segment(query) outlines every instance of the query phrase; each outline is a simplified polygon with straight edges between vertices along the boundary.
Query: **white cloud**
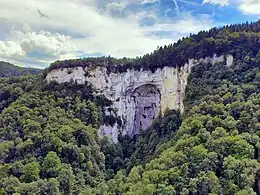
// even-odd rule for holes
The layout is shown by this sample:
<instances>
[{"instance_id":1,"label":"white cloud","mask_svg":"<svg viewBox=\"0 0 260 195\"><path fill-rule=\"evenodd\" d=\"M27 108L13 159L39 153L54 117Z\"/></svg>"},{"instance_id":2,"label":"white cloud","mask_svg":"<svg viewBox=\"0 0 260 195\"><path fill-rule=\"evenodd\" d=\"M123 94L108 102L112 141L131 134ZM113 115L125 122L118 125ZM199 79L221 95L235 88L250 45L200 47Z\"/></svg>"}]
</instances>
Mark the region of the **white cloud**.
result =
<instances>
[{"instance_id":1,"label":"white cloud","mask_svg":"<svg viewBox=\"0 0 260 195\"><path fill-rule=\"evenodd\" d=\"M41 58L38 60L42 60L48 63L48 60L63 59L69 57L75 57L76 50L75 46L71 41L69 36L60 35L59 33L54 34L47 32L42 31L37 33L38 32L32 32L12 31L10 37L13 41L0 41L0 58L11 58L15 60L21 60L27 56L29 58L30 54L38 55L36 57Z\"/></svg>"},{"instance_id":2,"label":"white cloud","mask_svg":"<svg viewBox=\"0 0 260 195\"><path fill-rule=\"evenodd\" d=\"M253 15L259 15L260 17L260 0L240 0L239 3L240 3L239 8L244 14Z\"/></svg>"},{"instance_id":3,"label":"white cloud","mask_svg":"<svg viewBox=\"0 0 260 195\"><path fill-rule=\"evenodd\" d=\"M231 1L232 1L232 5L235 5L243 14L250 15L259 15L260 17L260 0L204 0L203 3L204 4L208 3L211 4L223 6L226 6L231 5Z\"/></svg>"},{"instance_id":4,"label":"white cloud","mask_svg":"<svg viewBox=\"0 0 260 195\"><path fill-rule=\"evenodd\" d=\"M207 3L217 5L224 6L228 6L230 4L229 0L204 0L203 3L203 4Z\"/></svg>"},{"instance_id":5,"label":"white cloud","mask_svg":"<svg viewBox=\"0 0 260 195\"><path fill-rule=\"evenodd\" d=\"M182 19L176 21L172 23L160 23L151 27L148 27L144 28L144 32L154 32L158 31L171 32L176 33L176 32L184 35L188 33L195 33L203 29L206 30L210 29L213 25L213 22L208 16L204 15L197 16L196 18L189 14L185 14L187 15L181 15Z\"/></svg>"},{"instance_id":6,"label":"white cloud","mask_svg":"<svg viewBox=\"0 0 260 195\"><path fill-rule=\"evenodd\" d=\"M75 45L72 43L70 37L68 36L61 35L57 33L53 34L49 32L48 32L41 31L37 33L35 32L26 32L28 33L17 32L21 41L20 45L25 52L28 53L36 51L42 52L42 53L51 57L53 57L60 58L61 56L75 53L76 49Z\"/></svg>"},{"instance_id":7,"label":"white cloud","mask_svg":"<svg viewBox=\"0 0 260 195\"><path fill-rule=\"evenodd\" d=\"M183 19L168 20L156 18L155 22L152 26L146 27L139 24L142 18L149 14L157 17L152 10L140 11L132 13L124 7L132 3L139 4L144 1L136 0L130 0L114 1L110 1L104 6L108 9L115 9L124 10L124 17L113 17L106 11L100 11L96 0L30 0L26 1L16 0L0 0L0 17L6 20L11 24L20 24L20 26L26 26L26 29L18 28L7 39L13 41L21 51L27 54L24 58L37 63L42 63L46 62L45 66L52 60L60 58L73 57L76 51L83 53L100 53L117 57L133 57L151 52L158 46L168 44L187 34L211 27L213 23L207 18L202 16L199 20L190 15ZM156 33L156 31L162 31L173 32L173 36L162 38L148 33ZM37 59L27 55L33 53L36 52L42 54L44 57ZM175 36L174 32L180 32Z\"/></svg>"},{"instance_id":8,"label":"white cloud","mask_svg":"<svg viewBox=\"0 0 260 195\"><path fill-rule=\"evenodd\" d=\"M25 56L25 52L22 49L20 45L13 41L0 41L0 57L6 58L10 58L15 57L15 58Z\"/></svg>"},{"instance_id":9,"label":"white cloud","mask_svg":"<svg viewBox=\"0 0 260 195\"><path fill-rule=\"evenodd\" d=\"M116 2L112 2L110 3L106 6L107 8L108 9L112 11L115 11L113 10L117 11L121 11L127 6L123 3Z\"/></svg>"},{"instance_id":10,"label":"white cloud","mask_svg":"<svg viewBox=\"0 0 260 195\"><path fill-rule=\"evenodd\" d=\"M140 3L142 4L146 4L153 3L157 2L157 0L144 0Z\"/></svg>"}]
</instances>

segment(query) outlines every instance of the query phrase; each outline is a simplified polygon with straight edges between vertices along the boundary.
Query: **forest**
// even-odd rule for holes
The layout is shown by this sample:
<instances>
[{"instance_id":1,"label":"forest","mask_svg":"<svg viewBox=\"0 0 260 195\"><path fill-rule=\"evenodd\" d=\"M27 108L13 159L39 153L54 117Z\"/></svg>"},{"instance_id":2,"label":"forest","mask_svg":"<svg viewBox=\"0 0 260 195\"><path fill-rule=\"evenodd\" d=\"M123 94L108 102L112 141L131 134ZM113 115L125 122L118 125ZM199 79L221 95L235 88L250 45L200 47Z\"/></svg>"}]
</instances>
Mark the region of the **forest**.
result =
<instances>
[{"instance_id":1,"label":"forest","mask_svg":"<svg viewBox=\"0 0 260 195\"><path fill-rule=\"evenodd\" d=\"M32 68L28 68L16 66L10 63L5 62L1 61L0 62L0 77L7 77L18 76L22 76L34 74L40 74L41 70L40 69Z\"/></svg>"},{"instance_id":2,"label":"forest","mask_svg":"<svg viewBox=\"0 0 260 195\"><path fill-rule=\"evenodd\" d=\"M61 84L53 83L47 84L44 74L15 77L0 78L0 193L5 195L14 194L26 195L31 194L61 194L134 195L141 195L145 194L160 195L174 194L179 195L253 195L260 194L260 20L259 22L227 26L204 31L181 40L174 44L160 48L150 54L134 59L114 59L110 57L93 59L82 59L71 61L57 61L50 66L49 71L56 67L72 67L79 64L83 66L102 65L109 66L111 71L124 71L128 68L146 68L151 70L165 66L178 66L185 63L190 58L197 58L210 56L214 53L221 54L232 54L235 58L233 66L229 67L222 62L215 65L207 64L200 64L194 67L189 76L185 96L185 112L181 113L177 110L167 110L153 121L148 130L134 137L120 136L117 144L110 143L108 137L101 137L96 129L103 123L114 123L118 118L105 118L102 111L104 107L109 107L112 103L103 96L99 95L92 86L87 83L83 85L78 85L71 83Z\"/></svg>"}]
</instances>

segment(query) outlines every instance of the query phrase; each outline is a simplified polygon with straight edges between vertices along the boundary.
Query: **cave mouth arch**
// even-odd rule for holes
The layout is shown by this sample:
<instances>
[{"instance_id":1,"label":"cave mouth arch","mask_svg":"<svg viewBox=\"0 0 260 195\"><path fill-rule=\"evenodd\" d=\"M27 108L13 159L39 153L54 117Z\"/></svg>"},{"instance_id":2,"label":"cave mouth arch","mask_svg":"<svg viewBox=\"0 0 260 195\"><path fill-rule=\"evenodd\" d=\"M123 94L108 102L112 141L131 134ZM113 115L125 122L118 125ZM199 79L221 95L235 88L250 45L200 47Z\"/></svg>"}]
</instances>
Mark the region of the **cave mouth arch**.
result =
<instances>
[{"instance_id":1,"label":"cave mouth arch","mask_svg":"<svg viewBox=\"0 0 260 195\"><path fill-rule=\"evenodd\" d=\"M133 131L133 135L134 135L141 133L138 131L144 131L151 125L153 120L159 115L160 111L161 94L160 91L156 85L150 84L144 84L134 89L129 95L130 95L134 105L134 111L133 109L134 115Z\"/></svg>"}]
</instances>

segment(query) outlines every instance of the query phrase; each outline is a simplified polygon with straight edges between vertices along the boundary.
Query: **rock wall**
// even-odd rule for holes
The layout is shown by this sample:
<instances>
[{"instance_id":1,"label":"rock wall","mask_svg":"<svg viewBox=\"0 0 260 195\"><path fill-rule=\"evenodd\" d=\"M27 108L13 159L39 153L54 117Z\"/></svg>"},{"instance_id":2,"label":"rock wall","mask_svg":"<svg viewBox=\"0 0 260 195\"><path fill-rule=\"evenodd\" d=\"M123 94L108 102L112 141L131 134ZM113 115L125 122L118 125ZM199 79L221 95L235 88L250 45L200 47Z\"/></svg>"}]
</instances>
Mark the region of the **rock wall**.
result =
<instances>
[{"instance_id":1,"label":"rock wall","mask_svg":"<svg viewBox=\"0 0 260 195\"><path fill-rule=\"evenodd\" d=\"M158 69L154 72L141 70L139 71L132 69L122 73L112 73L108 74L106 67L86 68L79 67L59 69L55 69L48 73L46 78L48 82L55 81L59 83L71 82L75 82L79 84L90 83L109 99L113 101L114 105L113 106L118 110L117 115L120 116L123 123L120 128L116 123L114 127L103 125L100 127L99 132L102 135L108 135L113 142L117 142L117 138L119 133L132 136L136 134L141 130L146 130L151 124L152 120L158 116L160 112L163 113L167 108L184 110L183 100L188 77L192 67L200 63L209 63L214 64L218 62L222 62L226 60L226 64L230 67L233 63L233 56L229 55L225 56L215 56L197 60L191 58L185 65L180 67L179 69L171 67L165 67L162 69Z\"/></svg>"}]
</instances>

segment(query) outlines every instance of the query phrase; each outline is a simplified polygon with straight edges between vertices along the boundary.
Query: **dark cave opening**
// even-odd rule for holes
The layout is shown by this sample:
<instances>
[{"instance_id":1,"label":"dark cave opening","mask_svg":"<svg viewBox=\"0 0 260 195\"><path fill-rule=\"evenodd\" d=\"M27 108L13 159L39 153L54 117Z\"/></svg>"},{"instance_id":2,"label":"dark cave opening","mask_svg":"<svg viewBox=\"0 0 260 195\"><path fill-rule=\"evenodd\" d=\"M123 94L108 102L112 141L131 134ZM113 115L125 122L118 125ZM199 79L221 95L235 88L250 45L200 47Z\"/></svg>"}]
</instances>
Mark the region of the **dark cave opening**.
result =
<instances>
[{"instance_id":1,"label":"dark cave opening","mask_svg":"<svg viewBox=\"0 0 260 195\"><path fill-rule=\"evenodd\" d=\"M133 129L133 134L138 134L139 130L146 130L151 124L153 120L153 119L157 117L160 111L160 104L161 96L160 91L156 86L151 84L146 84L148 85L143 85L137 88L130 94L135 104L135 108L134 112L135 115L134 120L135 118Z\"/></svg>"}]
</instances>

